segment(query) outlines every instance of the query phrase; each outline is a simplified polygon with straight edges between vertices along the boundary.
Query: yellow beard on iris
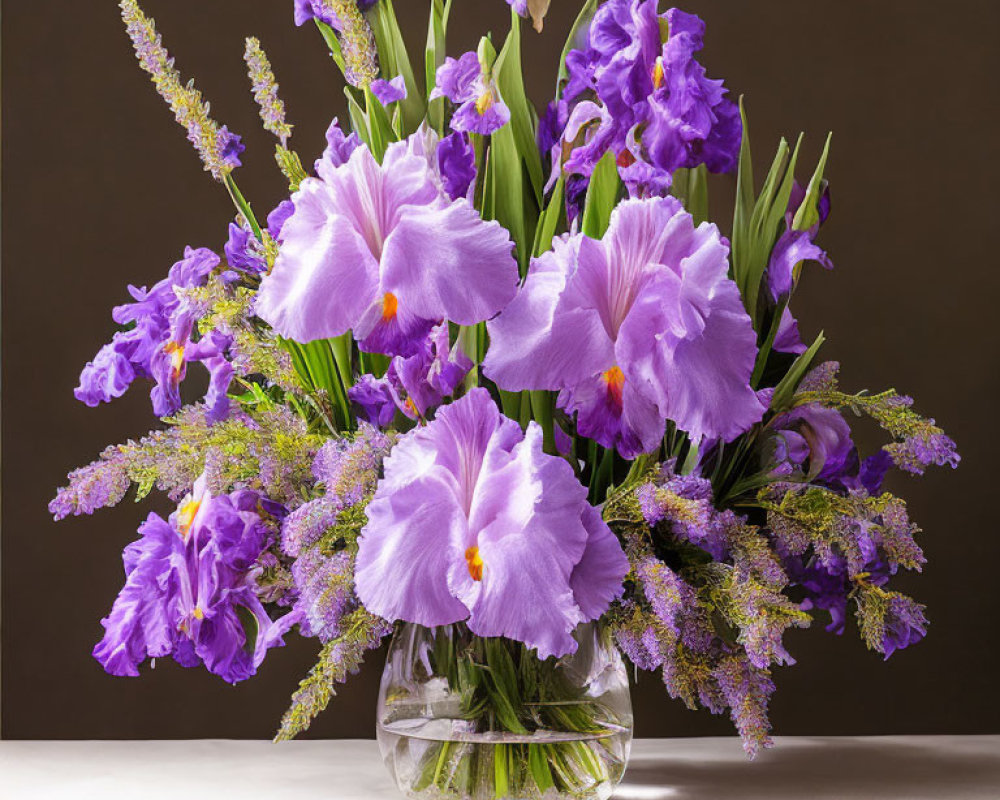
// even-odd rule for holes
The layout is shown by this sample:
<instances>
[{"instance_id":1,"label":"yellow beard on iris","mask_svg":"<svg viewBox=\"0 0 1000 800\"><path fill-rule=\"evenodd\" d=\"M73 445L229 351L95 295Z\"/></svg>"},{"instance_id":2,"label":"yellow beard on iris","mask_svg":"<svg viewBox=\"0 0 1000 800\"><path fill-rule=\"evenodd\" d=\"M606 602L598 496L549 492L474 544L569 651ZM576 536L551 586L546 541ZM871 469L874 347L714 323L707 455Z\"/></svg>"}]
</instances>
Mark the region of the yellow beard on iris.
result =
<instances>
[{"instance_id":1,"label":"yellow beard on iris","mask_svg":"<svg viewBox=\"0 0 1000 800\"><path fill-rule=\"evenodd\" d=\"M479 553L479 548L474 546L467 549L465 553L465 557L468 567L470 575L474 581L481 581L483 573L483 561Z\"/></svg>"}]
</instances>

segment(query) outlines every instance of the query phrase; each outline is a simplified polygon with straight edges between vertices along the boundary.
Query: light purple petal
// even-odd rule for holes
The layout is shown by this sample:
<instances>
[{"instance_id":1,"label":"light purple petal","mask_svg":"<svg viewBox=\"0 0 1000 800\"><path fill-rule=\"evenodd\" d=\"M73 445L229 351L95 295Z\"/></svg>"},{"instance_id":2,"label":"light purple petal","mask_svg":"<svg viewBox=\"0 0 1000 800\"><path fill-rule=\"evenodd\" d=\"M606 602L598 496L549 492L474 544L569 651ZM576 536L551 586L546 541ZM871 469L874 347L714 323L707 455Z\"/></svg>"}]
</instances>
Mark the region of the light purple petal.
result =
<instances>
[{"instance_id":1,"label":"light purple petal","mask_svg":"<svg viewBox=\"0 0 1000 800\"><path fill-rule=\"evenodd\" d=\"M427 625L468 618L469 629L482 636L509 636L538 649L540 657L565 655L577 648L571 632L588 615L599 615L621 590L623 553L586 499L586 492L565 460L543 453L541 428L532 423L525 434L517 423L501 415L486 389L477 388L455 403L440 409L433 422L406 435L385 461L385 476L368 508L369 520L359 542L357 592L367 608L388 619L405 619ZM580 569L578 588L588 611L582 612L570 583L593 538L591 558L606 558L607 565L596 565L589 559Z\"/></svg>"},{"instance_id":2,"label":"light purple petal","mask_svg":"<svg viewBox=\"0 0 1000 800\"><path fill-rule=\"evenodd\" d=\"M295 211L283 226L284 242L272 271L263 281L257 296L255 312L284 337L302 342L338 336L350 329L376 298L378 263L348 217L337 213L329 186L317 179L307 179L293 197Z\"/></svg>"},{"instance_id":3,"label":"light purple petal","mask_svg":"<svg viewBox=\"0 0 1000 800\"><path fill-rule=\"evenodd\" d=\"M584 510L582 521L588 533L587 546L581 559L574 569L570 583L577 603L586 621L597 619L606 611L611 602L622 594L623 589L622 582L628 573L630 566L618 540L603 519L599 511L588 505Z\"/></svg>"},{"instance_id":4,"label":"light purple petal","mask_svg":"<svg viewBox=\"0 0 1000 800\"><path fill-rule=\"evenodd\" d=\"M570 634L583 619L569 584L573 569L583 556L588 536L580 518L587 494L565 461L543 456L541 428L531 424L523 440L509 452L497 449L488 452L479 477L467 544L478 546L483 565L482 580L471 581L468 569L453 568L452 586L470 609L469 628L478 635L512 637L538 649L540 658L572 652L577 646Z\"/></svg>"},{"instance_id":5,"label":"light purple petal","mask_svg":"<svg viewBox=\"0 0 1000 800\"><path fill-rule=\"evenodd\" d=\"M400 75L388 81L380 78L372 82L371 89L373 93L383 106L387 106L392 103L400 101L407 97L407 92L403 76Z\"/></svg>"},{"instance_id":6,"label":"light purple petal","mask_svg":"<svg viewBox=\"0 0 1000 800\"><path fill-rule=\"evenodd\" d=\"M446 319L462 325L470 325L490 318L499 312L515 295L518 281L517 266L512 254L512 243L508 232L497 221L484 222L470 203L463 199L441 207L414 207L402 216L385 242L383 257L383 287L397 296L400 306L425 319Z\"/></svg>"},{"instance_id":7,"label":"light purple petal","mask_svg":"<svg viewBox=\"0 0 1000 800\"><path fill-rule=\"evenodd\" d=\"M484 373L504 389L511 391L534 389L559 390L590 378L614 365L613 343L596 308L573 302L574 297L565 297L567 285L575 273L580 236L567 240L555 240L553 250L532 261L524 286L499 316L487 324L491 342L483 366Z\"/></svg>"},{"instance_id":8,"label":"light purple petal","mask_svg":"<svg viewBox=\"0 0 1000 800\"><path fill-rule=\"evenodd\" d=\"M470 51L465 53L458 59L446 57L445 62L437 69L436 78L436 85L430 96L431 100L444 96L456 103L463 103L469 100L474 100L477 95L476 88L481 76L481 66L476 52Z\"/></svg>"}]
</instances>

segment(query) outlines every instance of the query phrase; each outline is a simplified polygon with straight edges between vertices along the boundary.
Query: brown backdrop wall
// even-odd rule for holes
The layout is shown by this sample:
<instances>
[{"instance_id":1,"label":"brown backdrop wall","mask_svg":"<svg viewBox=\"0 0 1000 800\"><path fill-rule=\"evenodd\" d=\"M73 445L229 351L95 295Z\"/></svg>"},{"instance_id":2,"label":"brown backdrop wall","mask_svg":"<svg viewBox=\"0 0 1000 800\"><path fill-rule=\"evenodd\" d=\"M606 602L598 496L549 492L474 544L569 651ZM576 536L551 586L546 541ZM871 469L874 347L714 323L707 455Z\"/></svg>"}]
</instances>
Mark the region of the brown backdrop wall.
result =
<instances>
[{"instance_id":1,"label":"brown backdrop wall","mask_svg":"<svg viewBox=\"0 0 1000 800\"><path fill-rule=\"evenodd\" d=\"M780 671L772 716L778 734L1000 732L1000 695L995 686L998 546L995 479L997 372L996 153L999 5L991 0L955 0L945 8L928 0L689 0L710 25L704 63L735 92L747 94L757 159L767 159L779 135L807 131L810 164L827 129L836 131L830 168L835 212L823 236L838 268L831 274L812 269L795 304L807 337L824 328L848 387L908 391L956 437L964 457L961 470L893 484L909 498L930 562L923 576L901 582L929 605L932 627L926 641L883 664L851 634L838 639L817 628L788 637L798 666ZM270 653L258 677L234 689L207 673L163 662L140 680L109 678L88 655L122 579L119 553L156 500L55 525L44 507L67 470L90 460L107 444L142 434L153 422L142 387L112 405L89 410L71 397L77 372L113 331L109 307L125 299L125 285L158 281L186 244L221 247L231 207L223 189L212 183L134 61L112 1L12 0L3 3L3 344L2 735L10 738L265 737L271 734L291 691L316 654L314 643L299 641ZM326 123L343 109L339 80L314 30L291 26L291 0L146 0L185 76L196 75L218 118L243 134L248 147L239 182L258 209L270 208L283 194L267 135L260 132L241 66L243 36L257 34L270 53L296 130L293 142L306 161L320 154ZM728 721L688 712L667 698L655 675L641 678L635 697L639 735L690 735L730 732ZM313 728L313 736L370 736L380 660L374 657ZM527 75L536 103L546 101L559 49L580 0L557 0L543 36L526 35ZM456 0L450 52L473 48L478 30L506 31L503 0ZM398 0L403 27L422 42L425 2Z\"/></svg>"}]
</instances>

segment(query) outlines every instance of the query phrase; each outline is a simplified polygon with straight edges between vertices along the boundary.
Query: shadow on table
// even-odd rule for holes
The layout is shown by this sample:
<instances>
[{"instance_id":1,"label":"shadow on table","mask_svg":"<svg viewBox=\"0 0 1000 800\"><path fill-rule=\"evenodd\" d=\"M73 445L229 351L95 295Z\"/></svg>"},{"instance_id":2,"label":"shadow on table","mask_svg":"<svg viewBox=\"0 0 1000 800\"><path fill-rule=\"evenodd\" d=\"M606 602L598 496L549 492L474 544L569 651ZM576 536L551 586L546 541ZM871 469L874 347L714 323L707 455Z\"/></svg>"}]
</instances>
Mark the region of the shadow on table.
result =
<instances>
[{"instance_id":1,"label":"shadow on table","mask_svg":"<svg viewBox=\"0 0 1000 800\"><path fill-rule=\"evenodd\" d=\"M707 800L748 798L808 798L812 800L846 800L938 798L945 800L968 798L1000 797L1000 753L980 748L943 747L932 743L888 741L876 739L864 741L844 741L817 739L798 739L794 742L780 743L753 762L744 761L737 745L731 754L702 757L689 746L672 752L669 740L664 740L662 755L641 754L631 761L624 781L614 796L615 800Z\"/></svg>"}]
</instances>

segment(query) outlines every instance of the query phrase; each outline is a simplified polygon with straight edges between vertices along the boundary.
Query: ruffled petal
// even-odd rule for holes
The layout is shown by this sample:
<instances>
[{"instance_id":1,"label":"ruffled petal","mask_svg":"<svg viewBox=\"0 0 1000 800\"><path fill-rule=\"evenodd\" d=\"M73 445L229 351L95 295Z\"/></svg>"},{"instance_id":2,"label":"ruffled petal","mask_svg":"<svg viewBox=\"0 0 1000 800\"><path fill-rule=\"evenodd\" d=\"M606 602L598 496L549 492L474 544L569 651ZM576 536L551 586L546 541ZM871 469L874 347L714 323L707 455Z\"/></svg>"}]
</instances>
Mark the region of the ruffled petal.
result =
<instances>
[{"instance_id":1,"label":"ruffled petal","mask_svg":"<svg viewBox=\"0 0 1000 800\"><path fill-rule=\"evenodd\" d=\"M573 570L570 582L576 602L587 621L597 619L605 612L612 601L622 595L623 581L629 570L629 562L618 540L603 519L599 511L588 504L584 507L582 521L588 533L587 545L580 561Z\"/></svg>"},{"instance_id":2,"label":"ruffled petal","mask_svg":"<svg viewBox=\"0 0 1000 800\"><path fill-rule=\"evenodd\" d=\"M281 335L300 342L339 336L351 328L376 297L378 264L348 218L334 213L329 188L319 181L312 179L303 182L302 187L293 197L295 211L282 228L284 241L272 272L264 278L257 296L255 312Z\"/></svg>"},{"instance_id":3,"label":"ruffled petal","mask_svg":"<svg viewBox=\"0 0 1000 800\"><path fill-rule=\"evenodd\" d=\"M459 499L460 492L453 472L439 465L438 427L416 430L401 440L384 462L385 475L374 498L367 507L368 522L359 541L355 580L359 598L371 612L389 620L401 619L428 626L448 624L467 618L468 610L448 591L447 574L456 548L460 548L468 523Z\"/></svg>"},{"instance_id":4,"label":"ruffled petal","mask_svg":"<svg viewBox=\"0 0 1000 800\"><path fill-rule=\"evenodd\" d=\"M490 346L483 364L484 373L501 387L510 391L533 390L558 390L590 378L614 364L613 344L596 308L572 304L563 298L567 282L575 268L579 237L567 241L556 240L554 249L533 261L523 288L498 317L488 323Z\"/></svg>"},{"instance_id":5,"label":"ruffled petal","mask_svg":"<svg viewBox=\"0 0 1000 800\"><path fill-rule=\"evenodd\" d=\"M446 319L462 325L476 324L497 314L515 296L518 279L517 265L512 255L513 244L507 231L497 221L484 222L467 200L455 201L443 208L415 207L402 216L386 240L383 255L383 287L397 296L400 304L417 316L434 320Z\"/></svg>"},{"instance_id":6,"label":"ruffled petal","mask_svg":"<svg viewBox=\"0 0 1000 800\"><path fill-rule=\"evenodd\" d=\"M524 439L508 453L498 448L490 449L479 480L471 519L468 546L476 546L482 562L481 581L466 580L462 597L470 609L469 628L478 635L511 637L538 649L539 657L562 656L577 649L571 633L583 618L568 583L574 567L584 555L588 534L580 519L586 493L565 461L543 455L541 428L530 425Z\"/></svg>"}]
</instances>

